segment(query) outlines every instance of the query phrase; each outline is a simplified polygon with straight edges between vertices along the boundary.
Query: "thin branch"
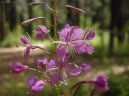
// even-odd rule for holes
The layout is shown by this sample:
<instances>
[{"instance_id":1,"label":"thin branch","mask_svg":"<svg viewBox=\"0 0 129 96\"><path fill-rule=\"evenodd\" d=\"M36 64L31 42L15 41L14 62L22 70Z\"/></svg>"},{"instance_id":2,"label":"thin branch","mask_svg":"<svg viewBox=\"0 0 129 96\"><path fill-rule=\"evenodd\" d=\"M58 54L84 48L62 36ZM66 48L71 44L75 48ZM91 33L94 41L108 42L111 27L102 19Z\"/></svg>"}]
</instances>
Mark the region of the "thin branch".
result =
<instances>
[{"instance_id":1,"label":"thin branch","mask_svg":"<svg viewBox=\"0 0 129 96\"><path fill-rule=\"evenodd\" d=\"M49 54L54 55L54 54L48 51L41 47L37 46L31 46L32 50L33 49L37 48L42 50Z\"/></svg>"},{"instance_id":2,"label":"thin branch","mask_svg":"<svg viewBox=\"0 0 129 96\"><path fill-rule=\"evenodd\" d=\"M89 96L93 96L94 92L95 94L95 90L94 88Z\"/></svg>"},{"instance_id":3,"label":"thin branch","mask_svg":"<svg viewBox=\"0 0 129 96\"><path fill-rule=\"evenodd\" d=\"M73 96L77 96L76 95L78 92L81 86L82 85L79 85L73 95Z\"/></svg>"}]
</instances>

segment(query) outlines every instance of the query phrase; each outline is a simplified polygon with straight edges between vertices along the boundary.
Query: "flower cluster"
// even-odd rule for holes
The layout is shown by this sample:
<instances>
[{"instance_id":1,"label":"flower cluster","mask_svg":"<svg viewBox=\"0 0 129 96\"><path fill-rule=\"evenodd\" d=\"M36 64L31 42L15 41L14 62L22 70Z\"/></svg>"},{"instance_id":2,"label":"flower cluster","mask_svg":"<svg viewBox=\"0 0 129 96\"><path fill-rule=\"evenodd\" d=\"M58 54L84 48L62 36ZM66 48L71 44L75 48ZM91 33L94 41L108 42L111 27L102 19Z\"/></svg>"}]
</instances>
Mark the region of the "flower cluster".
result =
<instances>
[{"instance_id":1,"label":"flower cluster","mask_svg":"<svg viewBox=\"0 0 129 96\"><path fill-rule=\"evenodd\" d=\"M42 91L46 83L50 83L52 85L60 84L64 84L67 85L67 79L71 78L71 77L79 75L83 73L84 74L86 74L91 69L91 65L86 63L79 64L79 65L73 62L71 62L71 60L74 56L86 53L88 54L92 54L94 52L94 48L90 45L88 41L93 39L95 36L95 31L91 28L89 28L87 33L84 33L84 30L82 29L78 26L71 26L67 24L59 33L60 41L56 41L52 42L58 44L55 55L56 57L51 58L46 57L38 59L37 62L37 72L39 72L43 74L45 78L41 80L38 80L37 76L32 77L28 78L27 83L29 87L30 91L36 93ZM94 84L94 88L96 89L96 92L103 92L108 90L107 80L105 77L101 76L98 76L96 80L92 81L92 84ZM23 73L28 70L36 71L36 69L30 67L22 64L19 62L14 62L12 65L12 73L14 74L18 74ZM29 56L30 50L30 49L39 48L41 47L38 47L32 46L29 40L25 37L21 37L21 41L26 47L24 52L24 56L27 57ZM36 27L36 31L39 32L36 34L36 38L39 39L43 39L46 35L47 37L48 32L47 28L44 26L40 25ZM43 72L40 70L44 69L45 71Z\"/></svg>"},{"instance_id":2,"label":"flower cluster","mask_svg":"<svg viewBox=\"0 0 129 96\"><path fill-rule=\"evenodd\" d=\"M36 62L37 63L37 67L35 68L25 65L18 61L13 63L12 65L12 69L11 70L12 74L18 74L16 75L29 71L33 71L37 72L42 75L42 78L40 79L36 76L29 77L27 80L27 84L29 88L29 94L30 92L35 93L37 93L43 90L46 85L48 83L57 89L62 85L68 85L68 79L79 75L83 75L82 76L88 73L91 69L92 68L91 65L84 62L80 64L76 63L76 60L73 60L78 56L79 56L83 54L92 54L94 51L94 47L90 45L89 41L93 39L95 36L95 31L91 28L88 29L86 33L82 28L81 28L78 26L71 26L68 24L65 25L63 29L56 34L56 8L55 3L55 8L53 9L48 6L48 4L43 2L39 3L34 2L34 3L29 4L32 6L40 5L44 5L48 7L53 12L54 16L54 23L53 27L54 27L55 36L54 40L52 40L51 44L55 44L56 47L55 52L56 53L52 53L39 46L33 46L30 39L24 36L21 37L21 41L25 47L24 53L24 57L26 58L30 56L30 52L34 50L35 49L40 49L47 53L48 57L39 58ZM108 82L105 76L101 75L97 77L96 80L87 80L81 81L74 85L73 88L78 87L77 90L81 84L86 83L91 84L95 87L92 88L94 89L93 92L100 93L104 92L108 90ZM51 39L48 28L44 25L38 25L35 29L35 38L39 40L41 40L48 36ZM44 17L36 17L38 18L33 18L25 21L21 24L30 24L38 20L39 19L44 19ZM84 11L78 8L68 5L65 7L71 8L77 11L85 13ZM60 95L60 92L56 92L59 93ZM48 55L53 55L51 56Z\"/></svg>"}]
</instances>

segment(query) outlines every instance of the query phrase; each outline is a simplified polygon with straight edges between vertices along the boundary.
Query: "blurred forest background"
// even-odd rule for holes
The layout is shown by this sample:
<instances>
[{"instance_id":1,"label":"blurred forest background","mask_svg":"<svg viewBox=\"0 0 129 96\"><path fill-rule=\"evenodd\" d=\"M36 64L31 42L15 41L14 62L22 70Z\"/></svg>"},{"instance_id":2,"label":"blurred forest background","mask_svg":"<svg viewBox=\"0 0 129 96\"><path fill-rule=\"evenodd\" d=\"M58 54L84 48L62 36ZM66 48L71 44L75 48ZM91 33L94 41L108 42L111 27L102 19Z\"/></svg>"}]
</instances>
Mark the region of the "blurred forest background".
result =
<instances>
[{"instance_id":1,"label":"blurred forest background","mask_svg":"<svg viewBox=\"0 0 129 96\"><path fill-rule=\"evenodd\" d=\"M58 0L58 7L59 11L57 19L58 27L58 31L65 25L63 24L77 25L83 28L86 32L89 27L93 27L97 34L95 39L91 42L94 47L95 45L95 53L90 56L86 55L78 60L81 60L86 58L88 62L93 65L93 72L91 73L91 77L97 74L94 73L103 73L107 75L109 79L110 90L101 96L129 96L129 84L127 80L129 80L129 74L128 76L129 70L129 32L129 0ZM1 77L0 80L2 83L0 86L0 96L24 96L28 89L25 85L25 76L19 76L18 80L14 80L9 71L10 63L16 59L21 60L27 64L32 62L34 63L32 59L27 60L22 57L22 51L16 51L20 49L14 47L21 44L19 39L22 35L26 35L27 31L31 37L34 37L34 28L38 25L42 24L47 26L51 30L51 34L53 37L53 28L49 25L54 22L51 18L52 14L49 9L44 6L35 6L37 7L28 6L28 4L34 1L41 2L47 2L51 7L53 3L53 0L0 0L0 73ZM20 24L25 20L32 18L42 16L46 18L46 21L36 21L35 23L27 25ZM83 9L87 13L85 14L81 13L77 13L70 9L65 7L66 3L67 4ZM88 96L86 92L88 88L84 87L78 96ZM46 96L55 96L48 91L51 91L46 89ZM32 43L41 43L38 41L32 38ZM49 39L45 39L42 44L47 44L48 40ZM43 55L39 53L36 57L40 57ZM49 46L46 47L52 50Z\"/></svg>"}]
</instances>

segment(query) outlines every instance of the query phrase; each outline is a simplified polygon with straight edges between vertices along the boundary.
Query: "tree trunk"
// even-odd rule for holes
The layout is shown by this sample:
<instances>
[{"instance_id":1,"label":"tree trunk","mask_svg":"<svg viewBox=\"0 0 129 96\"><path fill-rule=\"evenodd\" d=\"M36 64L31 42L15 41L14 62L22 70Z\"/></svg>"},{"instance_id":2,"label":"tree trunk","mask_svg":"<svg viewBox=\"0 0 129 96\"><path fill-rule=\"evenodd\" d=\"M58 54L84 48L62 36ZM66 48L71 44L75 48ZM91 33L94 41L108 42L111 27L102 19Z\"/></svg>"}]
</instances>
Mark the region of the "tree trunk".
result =
<instances>
[{"instance_id":1,"label":"tree trunk","mask_svg":"<svg viewBox=\"0 0 129 96\"><path fill-rule=\"evenodd\" d=\"M9 7L8 6L8 10L9 24L10 30L12 30L16 27L17 23L17 6L16 8L17 4L16 6L16 0L10 0Z\"/></svg>"},{"instance_id":2,"label":"tree trunk","mask_svg":"<svg viewBox=\"0 0 129 96\"><path fill-rule=\"evenodd\" d=\"M117 41L122 42L124 38L124 32L123 34L122 30L124 23L122 13L122 0L111 0L111 18L110 31L111 29L110 34L109 49L109 53L112 54L113 52L114 40L115 32L113 31L115 27L116 29L117 27L117 34L116 32L118 39L119 40Z\"/></svg>"},{"instance_id":3,"label":"tree trunk","mask_svg":"<svg viewBox=\"0 0 129 96\"><path fill-rule=\"evenodd\" d=\"M51 15L51 25L52 25L50 29L50 34L53 38L54 34L54 29L53 25L54 25L53 13L49 14ZM53 6L54 1L52 0L51 1L51 5Z\"/></svg>"},{"instance_id":4,"label":"tree trunk","mask_svg":"<svg viewBox=\"0 0 129 96\"><path fill-rule=\"evenodd\" d=\"M5 38L6 26L6 3L3 3L7 1L5 0L1 0L2 3L0 3L0 40L3 40Z\"/></svg>"},{"instance_id":5,"label":"tree trunk","mask_svg":"<svg viewBox=\"0 0 129 96\"><path fill-rule=\"evenodd\" d=\"M30 6L28 6L28 15L29 19L32 18L33 12L32 7ZM31 37L32 33L32 24L29 24L27 30L28 33ZM28 0L28 4L32 2L32 0Z\"/></svg>"},{"instance_id":6,"label":"tree trunk","mask_svg":"<svg viewBox=\"0 0 129 96\"><path fill-rule=\"evenodd\" d=\"M110 34L109 47L109 54L113 54L114 44L114 35L115 37L114 29L115 27L118 28L119 22L117 22L121 20L119 20L120 18L120 14L119 13L120 9L119 4L121 0L111 0L111 8L110 6L111 10L111 17L110 30ZM120 27L121 27L121 26L120 25Z\"/></svg>"},{"instance_id":7,"label":"tree trunk","mask_svg":"<svg viewBox=\"0 0 129 96\"><path fill-rule=\"evenodd\" d=\"M79 25L79 13L77 13L73 10L70 8L68 8L67 17L68 24L73 25ZM79 0L67 0L67 4L74 6L74 7L78 7L79 9Z\"/></svg>"}]
</instances>

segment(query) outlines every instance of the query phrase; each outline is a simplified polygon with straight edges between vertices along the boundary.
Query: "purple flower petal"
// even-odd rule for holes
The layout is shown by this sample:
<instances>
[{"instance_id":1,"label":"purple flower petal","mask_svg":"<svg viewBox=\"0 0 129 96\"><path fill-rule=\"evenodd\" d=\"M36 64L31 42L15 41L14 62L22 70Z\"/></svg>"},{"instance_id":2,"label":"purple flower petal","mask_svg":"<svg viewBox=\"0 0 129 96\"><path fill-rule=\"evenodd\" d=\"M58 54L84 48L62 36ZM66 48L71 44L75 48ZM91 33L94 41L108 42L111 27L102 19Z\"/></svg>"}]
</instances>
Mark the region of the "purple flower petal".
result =
<instances>
[{"instance_id":1,"label":"purple flower petal","mask_svg":"<svg viewBox=\"0 0 129 96\"><path fill-rule=\"evenodd\" d=\"M64 29L62 29L59 33L59 37L60 37L62 41L67 41L70 30L70 26L66 26L68 27L64 27Z\"/></svg>"},{"instance_id":2,"label":"purple flower petal","mask_svg":"<svg viewBox=\"0 0 129 96\"><path fill-rule=\"evenodd\" d=\"M50 81L53 85L54 84L58 83L60 79L60 75L57 73L54 74L53 73L50 79Z\"/></svg>"},{"instance_id":3,"label":"purple flower petal","mask_svg":"<svg viewBox=\"0 0 129 96\"><path fill-rule=\"evenodd\" d=\"M94 82L95 91L98 93L106 92L109 88L108 86L108 82L105 76L101 75L99 76L98 76Z\"/></svg>"},{"instance_id":4,"label":"purple flower petal","mask_svg":"<svg viewBox=\"0 0 129 96\"><path fill-rule=\"evenodd\" d=\"M41 33L37 33L35 37L38 39L42 39L46 36L45 35Z\"/></svg>"},{"instance_id":5,"label":"purple flower petal","mask_svg":"<svg viewBox=\"0 0 129 96\"><path fill-rule=\"evenodd\" d=\"M46 65L46 66L48 69L51 68L57 67L57 64L55 60L54 59L50 59L50 60Z\"/></svg>"},{"instance_id":6,"label":"purple flower petal","mask_svg":"<svg viewBox=\"0 0 129 96\"><path fill-rule=\"evenodd\" d=\"M95 36L95 32L91 27L88 31L88 32L84 38L86 40L92 40Z\"/></svg>"},{"instance_id":7,"label":"purple flower petal","mask_svg":"<svg viewBox=\"0 0 129 96\"><path fill-rule=\"evenodd\" d=\"M65 24L64 28L70 28L70 25L69 24Z\"/></svg>"},{"instance_id":8,"label":"purple flower petal","mask_svg":"<svg viewBox=\"0 0 129 96\"><path fill-rule=\"evenodd\" d=\"M80 68L77 66L73 64L69 65L66 66L68 66L68 70L66 70L70 73L68 74L75 76L80 74Z\"/></svg>"},{"instance_id":9,"label":"purple flower petal","mask_svg":"<svg viewBox=\"0 0 129 96\"><path fill-rule=\"evenodd\" d=\"M92 54L94 52L94 48L90 45L87 44L86 51L88 54Z\"/></svg>"},{"instance_id":10,"label":"purple flower petal","mask_svg":"<svg viewBox=\"0 0 129 96\"><path fill-rule=\"evenodd\" d=\"M44 33L45 35L48 34L48 31L46 27L42 25L38 25L35 30L39 33Z\"/></svg>"},{"instance_id":11,"label":"purple flower petal","mask_svg":"<svg viewBox=\"0 0 129 96\"><path fill-rule=\"evenodd\" d=\"M49 30L48 31L46 27L42 25L38 25L35 30L37 31L37 33L35 37L38 39L42 39L47 35Z\"/></svg>"},{"instance_id":12,"label":"purple flower petal","mask_svg":"<svg viewBox=\"0 0 129 96\"><path fill-rule=\"evenodd\" d=\"M33 92L36 93L42 91L44 87L45 81L41 80L39 81L38 81L29 89Z\"/></svg>"},{"instance_id":13,"label":"purple flower petal","mask_svg":"<svg viewBox=\"0 0 129 96\"><path fill-rule=\"evenodd\" d=\"M88 72L91 68L92 67L88 64L84 64L86 63L80 65L80 67L81 71L84 72Z\"/></svg>"},{"instance_id":14,"label":"purple flower petal","mask_svg":"<svg viewBox=\"0 0 129 96\"><path fill-rule=\"evenodd\" d=\"M38 80L37 76L33 76L35 77L31 77L27 79L27 83L30 88L35 84Z\"/></svg>"},{"instance_id":15,"label":"purple flower petal","mask_svg":"<svg viewBox=\"0 0 129 96\"><path fill-rule=\"evenodd\" d=\"M59 57L59 59L63 62L67 62L69 56L68 51L68 50L67 46L61 45L59 45L57 49L57 53Z\"/></svg>"},{"instance_id":16,"label":"purple flower petal","mask_svg":"<svg viewBox=\"0 0 129 96\"><path fill-rule=\"evenodd\" d=\"M71 45L74 45L72 46L76 49L76 53L81 54L85 53L86 51L86 45L84 41L82 40L79 40L71 42Z\"/></svg>"},{"instance_id":17,"label":"purple flower petal","mask_svg":"<svg viewBox=\"0 0 129 96\"><path fill-rule=\"evenodd\" d=\"M39 68L41 68L48 63L48 59L46 58L44 59L38 59L37 62Z\"/></svg>"},{"instance_id":18,"label":"purple flower petal","mask_svg":"<svg viewBox=\"0 0 129 96\"><path fill-rule=\"evenodd\" d=\"M71 41L80 39L81 38L83 34L83 30L77 26L72 26L71 29L70 33L70 37L68 37Z\"/></svg>"}]
</instances>

